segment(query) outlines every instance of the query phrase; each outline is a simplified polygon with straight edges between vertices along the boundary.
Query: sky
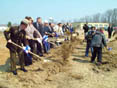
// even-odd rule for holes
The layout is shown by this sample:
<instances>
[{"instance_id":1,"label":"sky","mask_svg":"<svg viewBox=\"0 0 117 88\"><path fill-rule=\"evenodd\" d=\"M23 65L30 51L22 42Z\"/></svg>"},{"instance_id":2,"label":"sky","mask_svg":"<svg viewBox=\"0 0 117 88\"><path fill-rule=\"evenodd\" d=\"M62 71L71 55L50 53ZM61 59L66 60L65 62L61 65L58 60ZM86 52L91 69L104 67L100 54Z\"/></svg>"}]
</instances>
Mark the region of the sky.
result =
<instances>
[{"instance_id":1,"label":"sky","mask_svg":"<svg viewBox=\"0 0 117 88\"><path fill-rule=\"evenodd\" d=\"M34 20L35 21L37 17L42 17L43 20L48 20L50 16L51 17L56 21L67 20L77 19L88 15L92 15L98 13L102 13L109 9L117 8L117 0L0 0L0 24L7 24L10 20L13 23L17 23L19 24L22 19L24 19L25 16L31 16Z\"/></svg>"}]
</instances>

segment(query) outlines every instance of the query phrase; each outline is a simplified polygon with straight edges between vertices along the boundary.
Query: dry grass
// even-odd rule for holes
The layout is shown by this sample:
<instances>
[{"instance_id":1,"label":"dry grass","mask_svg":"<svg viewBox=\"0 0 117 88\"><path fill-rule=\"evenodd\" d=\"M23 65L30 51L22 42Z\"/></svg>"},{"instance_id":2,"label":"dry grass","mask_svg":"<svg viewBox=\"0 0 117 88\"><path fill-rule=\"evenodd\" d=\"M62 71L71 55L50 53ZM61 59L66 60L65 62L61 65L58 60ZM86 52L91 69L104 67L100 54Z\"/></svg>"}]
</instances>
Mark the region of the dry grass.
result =
<instances>
[{"instance_id":1,"label":"dry grass","mask_svg":"<svg viewBox=\"0 0 117 88\"><path fill-rule=\"evenodd\" d=\"M6 64L5 63L9 57L9 52L7 48L6 47L6 41L3 35L3 33L0 33L0 65Z\"/></svg>"}]
</instances>

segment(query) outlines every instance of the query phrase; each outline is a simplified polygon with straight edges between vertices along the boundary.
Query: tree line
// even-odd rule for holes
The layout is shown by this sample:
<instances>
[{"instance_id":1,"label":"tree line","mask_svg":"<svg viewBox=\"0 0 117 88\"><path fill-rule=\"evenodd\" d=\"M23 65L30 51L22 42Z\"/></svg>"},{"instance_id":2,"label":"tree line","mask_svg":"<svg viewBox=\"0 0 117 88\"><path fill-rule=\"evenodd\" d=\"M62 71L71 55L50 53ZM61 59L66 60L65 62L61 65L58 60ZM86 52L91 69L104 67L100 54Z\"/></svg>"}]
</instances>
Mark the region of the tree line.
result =
<instances>
[{"instance_id":1,"label":"tree line","mask_svg":"<svg viewBox=\"0 0 117 88\"><path fill-rule=\"evenodd\" d=\"M79 19L78 20L74 19L74 22L85 22L89 23L90 22L94 22L98 23L96 22L109 23L113 25L113 26L117 26L117 8L113 8L115 9L110 9L103 13L99 13L95 14L92 16L86 16Z\"/></svg>"}]
</instances>

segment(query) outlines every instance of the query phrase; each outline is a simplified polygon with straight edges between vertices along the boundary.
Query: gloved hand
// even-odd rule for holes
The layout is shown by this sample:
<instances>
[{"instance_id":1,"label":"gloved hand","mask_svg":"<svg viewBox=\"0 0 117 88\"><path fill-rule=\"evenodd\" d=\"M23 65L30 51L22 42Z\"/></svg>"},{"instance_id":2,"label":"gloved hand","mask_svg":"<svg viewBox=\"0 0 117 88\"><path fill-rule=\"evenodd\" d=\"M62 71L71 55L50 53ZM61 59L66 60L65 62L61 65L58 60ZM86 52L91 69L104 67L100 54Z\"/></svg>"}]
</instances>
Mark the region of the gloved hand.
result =
<instances>
[{"instance_id":1,"label":"gloved hand","mask_svg":"<svg viewBox=\"0 0 117 88\"><path fill-rule=\"evenodd\" d=\"M37 38L37 41L40 43L42 43L42 40L39 38Z\"/></svg>"},{"instance_id":2,"label":"gloved hand","mask_svg":"<svg viewBox=\"0 0 117 88\"><path fill-rule=\"evenodd\" d=\"M43 36L43 41L48 41L48 36L46 35Z\"/></svg>"},{"instance_id":3,"label":"gloved hand","mask_svg":"<svg viewBox=\"0 0 117 88\"><path fill-rule=\"evenodd\" d=\"M31 49L29 45L28 45L24 47L23 48L23 49L25 53L29 53L29 52Z\"/></svg>"},{"instance_id":4,"label":"gloved hand","mask_svg":"<svg viewBox=\"0 0 117 88\"><path fill-rule=\"evenodd\" d=\"M48 37L49 36L45 35L43 37L43 42L44 44L48 42Z\"/></svg>"},{"instance_id":5,"label":"gloved hand","mask_svg":"<svg viewBox=\"0 0 117 88\"><path fill-rule=\"evenodd\" d=\"M112 47L110 47L109 46L108 51L111 51L112 49Z\"/></svg>"},{"instance_id":6,"label":"gloved hand","mask_svg":"<svg viewBox=\"0 0 117 88\"><path fill-rule=\"evenodd\" d=\"M8 40L8 44L9 43L13 42L10 40L12 39Z\"/></svg>"}]
</instances>

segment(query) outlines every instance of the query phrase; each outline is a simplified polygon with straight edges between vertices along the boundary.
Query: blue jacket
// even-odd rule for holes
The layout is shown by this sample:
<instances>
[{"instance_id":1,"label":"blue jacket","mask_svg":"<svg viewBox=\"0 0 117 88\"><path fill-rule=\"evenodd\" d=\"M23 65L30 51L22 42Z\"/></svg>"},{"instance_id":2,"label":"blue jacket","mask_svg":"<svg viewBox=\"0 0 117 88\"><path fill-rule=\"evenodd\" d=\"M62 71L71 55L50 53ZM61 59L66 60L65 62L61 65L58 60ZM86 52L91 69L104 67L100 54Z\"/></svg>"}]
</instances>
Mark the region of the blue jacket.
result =
<instances>
[{"instance_id":1,"label":"blue jacket","mask_svg":"<svg viewBox=\"0 0 117 88\"><path fill-rule=\"evenodd\" d=\"M51 33L49 26L44 26L44 33L47 32L47 33Z\"/></svg>"}]
</instances>

